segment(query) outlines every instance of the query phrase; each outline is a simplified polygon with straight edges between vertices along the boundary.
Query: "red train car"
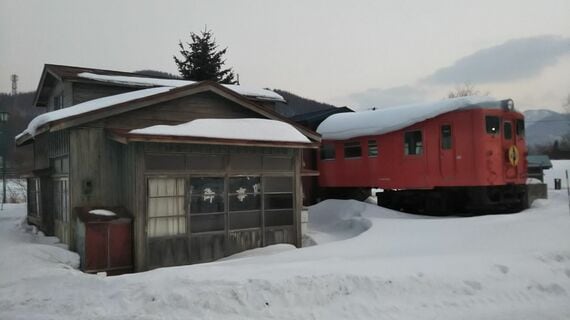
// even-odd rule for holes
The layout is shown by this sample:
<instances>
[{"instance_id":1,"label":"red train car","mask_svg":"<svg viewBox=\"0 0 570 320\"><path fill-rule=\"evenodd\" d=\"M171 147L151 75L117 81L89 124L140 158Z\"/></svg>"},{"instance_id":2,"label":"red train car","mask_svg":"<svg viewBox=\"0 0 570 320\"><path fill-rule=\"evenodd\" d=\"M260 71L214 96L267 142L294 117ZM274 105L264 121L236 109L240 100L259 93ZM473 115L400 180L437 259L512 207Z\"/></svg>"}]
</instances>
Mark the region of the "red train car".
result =
<instances>
[{"instance_id":1,"label":"red train car","mask_svg":"<svg viewBox=\"0 0 570 320\"><path fill-rule=\"evenodd\" d=\"M384 189L378 195L378 205L415 212L438 213L489 211L519 211L526 207L526 146L524 134L524 116L514 110L513 100L494 100L487 97L463 97L430 104L417 104L362 112L337 114L328 118L320 124L317 130L323 137L318 164L320 185L330 195L350 194L355 190Z\"/></svg>"}]
</instances>

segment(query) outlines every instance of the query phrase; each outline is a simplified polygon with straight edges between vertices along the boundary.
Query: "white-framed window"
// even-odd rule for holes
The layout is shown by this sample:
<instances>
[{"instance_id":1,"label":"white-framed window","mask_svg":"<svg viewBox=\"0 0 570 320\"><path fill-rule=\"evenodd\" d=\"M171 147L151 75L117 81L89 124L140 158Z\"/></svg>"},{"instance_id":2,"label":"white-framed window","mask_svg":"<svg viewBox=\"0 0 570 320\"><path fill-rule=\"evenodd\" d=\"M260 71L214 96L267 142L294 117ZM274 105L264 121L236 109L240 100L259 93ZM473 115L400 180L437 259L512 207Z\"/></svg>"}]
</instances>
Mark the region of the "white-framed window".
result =
<instances>
[{"instance_id":1,"label":"white-framed window","mask_svg":"<svg viewBox=\"0 0 570 320\"><path fill-rule=\"evenodd\" d=\"M148 189L147 198L148 202L147 231L149 237L172 236L186 233L185 187L185 178L164 178L148 178Z\"/></svg>"}]
</instances>

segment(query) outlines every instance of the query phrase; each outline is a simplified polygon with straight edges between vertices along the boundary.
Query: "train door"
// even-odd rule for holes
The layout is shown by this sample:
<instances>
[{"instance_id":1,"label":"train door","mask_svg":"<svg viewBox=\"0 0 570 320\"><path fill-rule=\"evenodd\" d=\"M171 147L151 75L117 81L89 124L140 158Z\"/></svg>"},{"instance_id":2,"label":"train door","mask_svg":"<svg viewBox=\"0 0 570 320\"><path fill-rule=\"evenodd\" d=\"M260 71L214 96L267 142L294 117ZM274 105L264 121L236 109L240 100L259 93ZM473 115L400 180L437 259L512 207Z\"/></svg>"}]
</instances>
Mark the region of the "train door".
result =
<instances>
[{"instance_id":1,"label":"train door","mask_svg":"<svg viewBox=\"0 0 570 320\"><path fill-rule=\"evenodd\" d=\"M444 124L440 126L440 144L439 148L440 166L440 171L443 181L450 181L455 178L456 170L453 133L452 124Z\"/></svg>"},{"instance_id":2,"label":"train door","mask_svg":"<svg viewBox=\"0 0 570 320\"><path fill-rule=\"evenodd\" d=\"M517 148L513 132L513 125L512 121L508 120L503 120L503 136L502 147L504 151L505 157L504 165L505 167L504 171L505 179L515 179L517 176L517 166L519 158L519 149Z\"/></svg>"}]
</instances>

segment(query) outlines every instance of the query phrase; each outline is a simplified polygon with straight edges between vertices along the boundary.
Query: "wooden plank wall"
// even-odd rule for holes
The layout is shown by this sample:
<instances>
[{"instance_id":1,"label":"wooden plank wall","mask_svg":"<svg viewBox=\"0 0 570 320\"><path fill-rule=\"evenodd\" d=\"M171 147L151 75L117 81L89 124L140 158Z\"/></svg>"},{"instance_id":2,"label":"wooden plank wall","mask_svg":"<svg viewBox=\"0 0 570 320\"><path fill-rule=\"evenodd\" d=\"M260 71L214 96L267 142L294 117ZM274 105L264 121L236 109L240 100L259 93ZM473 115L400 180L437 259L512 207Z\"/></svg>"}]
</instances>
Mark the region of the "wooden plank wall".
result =
<instances>
[{"instance_id":1,"label":"wooden plank wall","mask_svg":"<svg viewBox=\"0 0 570 320\"><path fill-rule=\"evenodd\" d=\"M260 118L260 115L226 99L217 95L208 92L169 101L106 119L100 124L108 128L119 129L130 129L141 128L159 124L167 124L174 125L202 118Z\"/></svg>"},{"instance_id":2,"label":"wooden plank wall","mask_svg":"<svg viewBox=\"0 0 570 320\"><path fill-rule=\"evenodd\" d=\"M73 84L73 96L72 103L73 105L77 104L91 100L114 95L132 91L136 90L140 90L140 88L126 87L122 87L114 85L108 85L96 83L83 83L77 82Z\"/></svg>"},{"instance_id":3,"label":"wooden plank wall","mask_svg":"<svg viewBox=\"0 0 570 320\"><path fill-rule=\"evenodd\" d=\"M125 151L124 146L120 144L107 139L103 128L82 127L71 129L70 134L70 147L72 155L70 159L71 176L70 187L73 191L71 194L71 207L96 206L119 206L123 205L122 197L124 188L124 180L122 176L122 172Z\"/></svg>"}]
</instances>

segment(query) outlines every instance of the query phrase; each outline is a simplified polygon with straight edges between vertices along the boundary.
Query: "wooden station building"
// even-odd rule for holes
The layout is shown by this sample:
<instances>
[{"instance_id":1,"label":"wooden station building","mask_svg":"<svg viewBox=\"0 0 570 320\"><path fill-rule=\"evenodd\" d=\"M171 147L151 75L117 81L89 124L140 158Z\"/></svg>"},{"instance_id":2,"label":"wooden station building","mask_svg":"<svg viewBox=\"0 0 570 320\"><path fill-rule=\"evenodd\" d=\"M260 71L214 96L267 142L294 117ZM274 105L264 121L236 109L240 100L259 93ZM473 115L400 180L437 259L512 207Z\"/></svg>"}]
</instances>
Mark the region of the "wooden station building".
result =
<instances>
[{"instance_id":1,"label":"wooden station building","mask_svg":"<svg viewBox=\"0 0 570 320\"><path fill-rule=\"evenodd\" d=\"M140 271L159 267L211 261L244 250L279 243L301 246L300 216L302 201L302 149L319 147L320 135L284 118L273 110L274 103L284 99L272 91L222 85L212 82L197 82L155 78L133 73L55 65L45 65L34 102L35 106L46 108L46 112L33 120L25 131L15 138L19 145L33 143L35 169L28 177L28 221L49 235L54 235L80 253L83 271L113 271L113 267L122 268L131 260L131 270ZM127 222L127 231L115 233L113 228L101 228L96 223L113 224L117 219L105 217L84 218L91 209L108 209ZM113 256L124 262L122 266L96 262ZM237 130L232 134L227 136L228 130Z\"/></svg>"}]
</instances>

